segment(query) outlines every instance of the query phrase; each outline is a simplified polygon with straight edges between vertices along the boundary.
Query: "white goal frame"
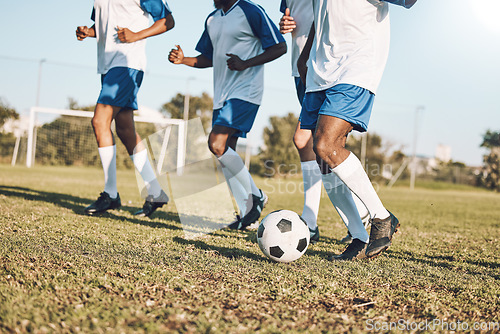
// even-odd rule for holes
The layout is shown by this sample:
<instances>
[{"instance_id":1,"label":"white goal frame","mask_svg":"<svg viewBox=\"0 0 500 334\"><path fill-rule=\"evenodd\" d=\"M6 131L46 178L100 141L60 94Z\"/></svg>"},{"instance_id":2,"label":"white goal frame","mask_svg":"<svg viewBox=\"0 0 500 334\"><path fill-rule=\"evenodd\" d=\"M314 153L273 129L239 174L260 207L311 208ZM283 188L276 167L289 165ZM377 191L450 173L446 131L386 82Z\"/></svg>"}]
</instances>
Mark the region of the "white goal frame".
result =
<instances>
[{"instance_id":1,"label":"white goal frame","mask_svg":"<svg viewBox=\"0 0 500 334\"><path fill-rule=\"evenodd\" d=\"M139 116L134 116L134 121L137 122L151 123L166 126L165 133L158 163L158 168L161 168L165 157L171 126L178 126L179 133L178 138L177 163L177 172L181 174L185 163L186 143L186 121L179 119L155 118ZM28 134L27 145L26 166L29 168L34 165L34 161L36 145L36 135L35 131L36 123L36 114L39 113L92 118L95 112L78 110L59 109L40 107L31 107L30 112Z\"/></svg>"}]
</instances>

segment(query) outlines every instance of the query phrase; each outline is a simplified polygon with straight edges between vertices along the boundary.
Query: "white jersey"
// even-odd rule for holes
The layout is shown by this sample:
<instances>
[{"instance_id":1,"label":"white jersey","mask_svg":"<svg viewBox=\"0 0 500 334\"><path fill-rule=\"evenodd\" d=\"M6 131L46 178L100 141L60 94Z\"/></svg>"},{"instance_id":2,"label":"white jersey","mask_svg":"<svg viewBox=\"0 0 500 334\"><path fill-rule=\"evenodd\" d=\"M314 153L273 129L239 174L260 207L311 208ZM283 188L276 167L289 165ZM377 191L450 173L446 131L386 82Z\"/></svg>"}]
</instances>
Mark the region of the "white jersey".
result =
<instances>
[{"instance_id":1,"label":"white jersey","mask_svg":"<svg viewBox=\"0 0 500 334\"><path fill-rule=\"evenodd\" d=\"M95 0L92 15L92 19L95 23L95 29L97 41L97 58L98 73L103 74L107 73L112 67L126 67L144 71L146 66L145 39L131 43L121 43L117 36L117 27L126 28L134 32L144 30L150 26L150 16L155 21L166 17L171 14L167 4L161 0Z\"/></svg>"},{"instance_id":2,"label":"white jersey","mask_svg":"<svg viewBox=\"0 0 500 334\"><path fill-rule=\"evenodd\" d=\"M226 12L220 9L216 10L209 15L205 24L205 30L195 49L206 57L212 60L214 75L214 109L220 109L228 99L240 99L255 104L260 105L263 96L264 66L262 65L249 68L243 71L231 71L227 65L228 53L236 55L244 60L255 57L270 47L285 41L283 37L262 8L250 1L244 0L239 0Z\"/></svg>"},{"instance_id":3,"label":"white jersey","mask_svg":"<svg viewBox=\"0 0 500 334\"><path fill-rule=\"evenodd\" d=\"M294 19L296 26L292 33L291 54L292 76L296 77L300 77L297 67L297 61L306 43L313 21L313 10L312 1L308 0L282 0L280 10L284 15L286 8L290 8L290 14Z\"/></svg>"},{"instance_id":4,"label":"white jersey","mask_svg":"<svg viewBox=\"0 0 500 334\"><path fill-rule=\"evenodd\" d=\"M312 0L313 4L315 31L315 37L308 62L307 85L307 92L321 91L339 84L350 84L364 88L375 94L382 77L389 51L390 37L389 4L376 0Z\"/></svg>"}]
</instances>

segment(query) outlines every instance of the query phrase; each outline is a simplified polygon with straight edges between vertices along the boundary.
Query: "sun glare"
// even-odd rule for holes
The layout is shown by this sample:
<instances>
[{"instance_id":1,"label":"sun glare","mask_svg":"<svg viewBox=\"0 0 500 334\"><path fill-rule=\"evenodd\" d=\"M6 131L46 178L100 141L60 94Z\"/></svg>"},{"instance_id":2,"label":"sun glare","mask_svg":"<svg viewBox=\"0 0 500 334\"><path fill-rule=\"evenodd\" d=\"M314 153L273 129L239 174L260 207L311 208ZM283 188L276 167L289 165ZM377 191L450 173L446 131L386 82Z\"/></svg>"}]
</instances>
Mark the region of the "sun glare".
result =
<instances>
[{"instance_id":1,"label":"sun glare","mask_svg":"<svg viewBox=\"0 0 500 334\"><path fill-rule=\"evenodd\" d=\"M470 2L477 18L488 28L500 33L500 0L473 0Z\"/></svg>"}]
</instances>

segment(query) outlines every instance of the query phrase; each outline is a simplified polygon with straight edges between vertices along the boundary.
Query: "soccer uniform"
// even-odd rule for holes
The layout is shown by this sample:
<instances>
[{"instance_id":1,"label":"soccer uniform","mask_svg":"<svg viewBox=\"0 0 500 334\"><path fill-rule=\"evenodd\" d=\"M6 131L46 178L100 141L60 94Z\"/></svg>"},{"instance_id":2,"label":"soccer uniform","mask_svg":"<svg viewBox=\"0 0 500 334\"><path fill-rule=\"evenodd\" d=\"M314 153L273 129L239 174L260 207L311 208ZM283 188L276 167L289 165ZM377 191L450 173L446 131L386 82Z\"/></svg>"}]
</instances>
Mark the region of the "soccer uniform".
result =
<instances>
[{"instance_id":1,"label":"soccer uniform","mask_svg":"<svg viewBox=\"0 0 500 334\"><path fill-rule=\"evenodd\" d=\"M244 137L252 126L263 95L264 65L252 67L242 71L234 71L229 69L227 65L228 53L236 55L244 60L254 57L262 53L267 49L284 41L279 31L266 14L263 8L248 0L238 0L226 13L221 9L217 9L208 16L205 23L205 29L196 47L197 51L212 61L213 67L214 89L214 110L213 125L220 125L239 130L237 136Z\"/></svg>"},{"instance_id":2,"label":"soccer uniform","mask_svg":"<svg viewBox=\"0 0 500 334\"><path fill-rule=\"evenodd\" d=\"M91 19L95 22L98 56L97 69L101 76L102 87L98 102L109 105L137 109L137 94L142 81L146 63L145 39L130 43L122 43L117 36L116 27L127 28L134 32L144 30L150 26L150 16L155 21L162 19L172 14L166 2L162 0L95 0Z\"/></svg>"},{"instance_id":3,"label":"soccer uniform","mask_svg":"<svg viewBox=\"0 0 500 334\"><path fill-rule=\"evenodd\" d=\"M284 14L286 9L289 8L291 15L296 23L296 27L292 32L291 55L292 76L294 77L298 99L301 104L305 93L305 86L300 79L300 75L297 66L298 59L306 43L313 21L313 9L311 1L297 0L282 0L280 10Z\"/></svg>"},{"instance_id":4,"label":"soccer uniform","mask_svg":"<svg viewBox=\"0 0 500 334\"><path fill-rule=\"evenodd\" d=\"M373 99L383 74L389 51L390 29L388 4L377 0L313 0L314 23L316 33L307 66L308 66L306 94L301 115L301 127L307 129L315 129L318 115L328 115L343 119L351 123L357 131L366 131L373 103Z\"/></svg>"}]
</instances>

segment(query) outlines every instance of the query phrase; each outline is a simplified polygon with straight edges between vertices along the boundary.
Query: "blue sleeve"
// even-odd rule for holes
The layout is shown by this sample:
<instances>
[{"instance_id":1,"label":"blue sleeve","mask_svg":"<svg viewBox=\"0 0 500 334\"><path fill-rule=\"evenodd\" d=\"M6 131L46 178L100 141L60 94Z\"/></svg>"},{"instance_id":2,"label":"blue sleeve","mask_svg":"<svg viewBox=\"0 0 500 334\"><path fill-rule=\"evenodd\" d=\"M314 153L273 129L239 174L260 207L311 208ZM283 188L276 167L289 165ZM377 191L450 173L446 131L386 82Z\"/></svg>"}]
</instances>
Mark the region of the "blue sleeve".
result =
<instances>
[{"instance_id":1,"label":"blue sleeve","mask_svg":"<svg viewBox=\"0 0 500 334\"><path fill-rule=\"evenodd\" d=\"M283 13L284 15L286 8L288 8L286 1L287 0L282 0L281 2L280 9L281 13ZM301 0L303 1L305 0Z\"/></svg>"},{"instance_id":2,"label":"blue sleeve","mask_svg":"<svg viewBox=\"0 0 500 334\"><path fill-rule=\"evenodd\" d=\"M160 0L140 0L140 4L142 9L146 12L150 14L155 22L166 17L171 14L171 12L168 5L166 1Z\"/></svg>"},{"instance_id":3,"label":"blue sleeve","mask_svg":"<svg viewBox=\"0 0 500 334\"><path fill-rule=\"evenodd\" d=\"M95 8L93 8L91 15L91 20L95 22Z\"/></svg>"},{"instance_id":4,"label":"blue sleeve","mask_svg":"<svg viewBox=\"0 0 500 334\"><path fill-rule=\"evenodd\" d=\"M205 29L201 37L196 46L195 50L199 52L204 56L211 60L213 60L213 45L208 32L206 20L205 25Z\"/></svg>"},{"instance_id":5,"label":"blue sleeve","mask_svg":"<svg viewBox=\"0 0 500 334\"><path fill-rule=\"evenodd\" d=\"M264 50L268 49L268 48L280 43L285 42L284 38L279 31L277 27L270 19L265 12L263 8L257 5L244 1L240 1L239 4L244 12L249 23L255 36L261 40L262 46Z\"/></svg>"}]
</instances>

